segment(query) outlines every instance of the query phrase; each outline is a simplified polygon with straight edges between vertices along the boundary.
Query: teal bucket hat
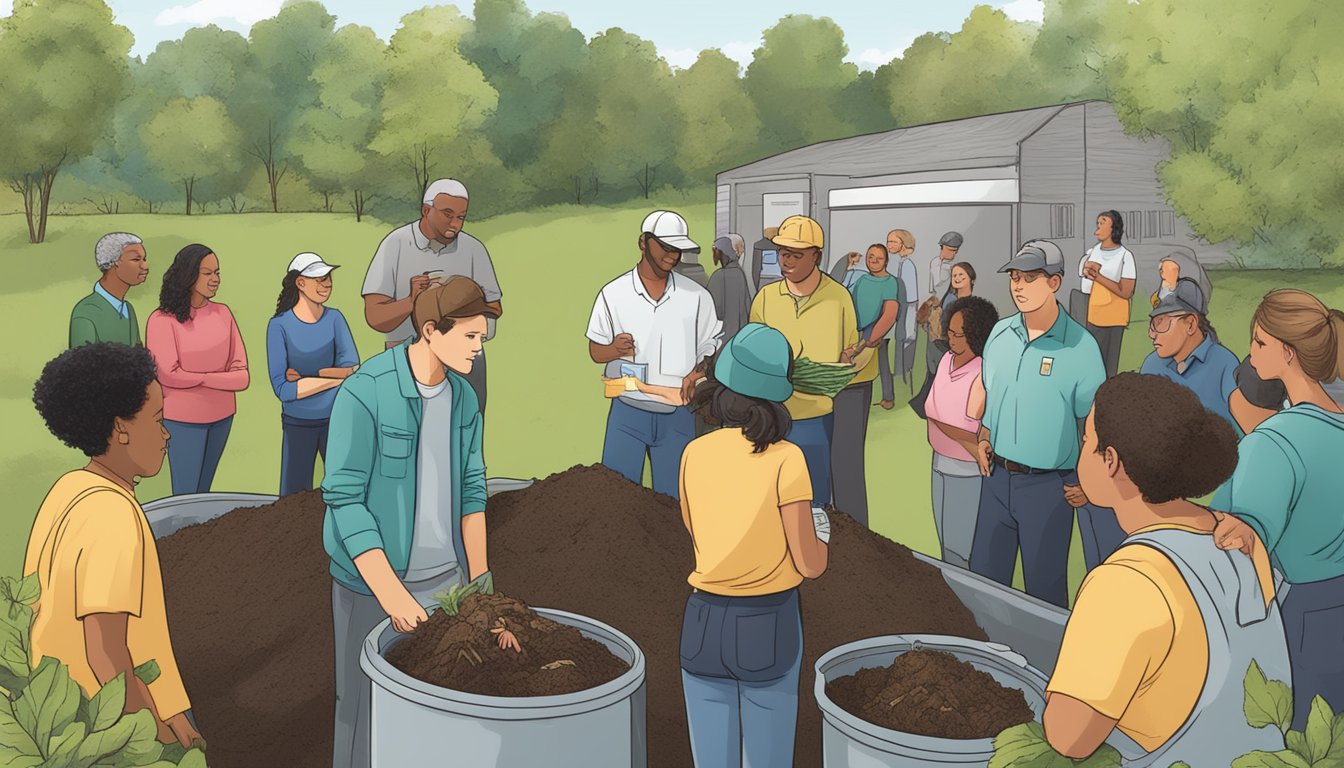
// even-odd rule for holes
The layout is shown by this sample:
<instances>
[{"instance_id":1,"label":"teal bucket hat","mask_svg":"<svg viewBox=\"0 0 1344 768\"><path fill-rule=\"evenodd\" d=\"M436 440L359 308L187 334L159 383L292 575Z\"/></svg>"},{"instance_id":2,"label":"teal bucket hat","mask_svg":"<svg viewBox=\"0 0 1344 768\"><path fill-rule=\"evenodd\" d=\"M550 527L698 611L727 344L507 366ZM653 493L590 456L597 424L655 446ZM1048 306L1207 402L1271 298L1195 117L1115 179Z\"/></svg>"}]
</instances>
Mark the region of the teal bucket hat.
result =
<instances>
[{"instance_id":1,"label":"teal bucket hat","mask_svg":"<svg viewBox=\"0 0 1344 768\"><path fill-rule=\"evenodd\" d=\"M793 355L788 342L780 331L758 323L752 323L745 326L724 345L715 364L714 371L715 379L728 389L741 395L781 403L789 399L793 393L793 386L788 377L788 368Z\"/></svg>"}]
</instances>

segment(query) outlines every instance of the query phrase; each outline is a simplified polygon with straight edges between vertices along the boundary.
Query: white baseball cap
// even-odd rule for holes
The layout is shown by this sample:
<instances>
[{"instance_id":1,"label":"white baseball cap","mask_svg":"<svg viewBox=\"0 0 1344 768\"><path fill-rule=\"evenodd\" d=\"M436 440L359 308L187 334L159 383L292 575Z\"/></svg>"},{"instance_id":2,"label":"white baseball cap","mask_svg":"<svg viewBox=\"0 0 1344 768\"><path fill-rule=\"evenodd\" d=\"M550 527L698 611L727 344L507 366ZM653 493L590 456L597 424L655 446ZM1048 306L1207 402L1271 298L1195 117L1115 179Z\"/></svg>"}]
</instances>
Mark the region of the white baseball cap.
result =
<instances>
[{"instance_id":1,"label":"white baseball cap","mask_svg":"<svg viewBox=\"0 0 1344 768\"><path fill-rule=\"evenodd\" d=\"M641 232L651 234L663 244L682 252L692 251L697 253L701 250L700 246L688 237L688 225L684 218L675 212L659 210L648 215L643 222Z\"/></svg>"},{"instance_id":2,"label":"white baseball cap","mask_svg":"<svg viewBox=\"0 0 1344 768\"><path fill-rule=\"evenodd\" d=\"M339 266L326 264L319 255L309 252L297 254L289 264L288 271L292 272L297 271L302 277L315 278L323 278Z\"/></svg>"}]
</instances>

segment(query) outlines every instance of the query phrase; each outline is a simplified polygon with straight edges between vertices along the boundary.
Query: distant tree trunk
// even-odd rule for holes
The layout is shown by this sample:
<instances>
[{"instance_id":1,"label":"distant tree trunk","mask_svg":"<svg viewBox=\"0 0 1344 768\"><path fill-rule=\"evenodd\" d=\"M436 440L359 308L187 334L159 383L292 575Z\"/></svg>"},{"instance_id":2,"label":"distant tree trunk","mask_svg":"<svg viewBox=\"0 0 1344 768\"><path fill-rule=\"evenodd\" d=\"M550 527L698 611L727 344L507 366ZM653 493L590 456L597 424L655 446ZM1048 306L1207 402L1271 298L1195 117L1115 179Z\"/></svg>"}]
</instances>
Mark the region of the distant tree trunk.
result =
<instances>
[{"instance_id":1,"label":"distant tree trunk","mask_svg":"<svg viewBox=\"0 0 1344 768\"><path fill-rule=\"evenodd\" d=\"M656 168L651 168L649 164L645 162L643 173L635 175L635 179L639 185L645 199L650 198L651 188L656 176Z\"/></svg>"},{"instance_id":2,"label":"distant tree trunk","mask_svg":"<svg viewBox=\"0 0 1344 768\"><path fill-rule=\"evenodd\" d=\"M20 178L11 180L10 185L12 190L23 198L25 217L29 232L30 242L34 244L39 243L38 234L34 217L37 189L37 185L31 174L25 174Z\"/></svg>"},{"instance_id":3,"label":"distant tree trunk","mask_svg":"<svg viewBox=\"0 0 1344 768\"><path fill-rule=\"evenodd\" d=\"M185 215L192 215L193 198L194 176L183 180L185 196Z\"/></svg>"},{"instance_id":4,"label":"distant tree trunk","mask_svg":"<svg viewBox=\"0 0 1344 768\"><path fill-rule=\"evenodd\" d=\"M323 191L322 194L324 198L324 210L327 214L332 212L332 206L330 196L330 192L326 191Z\"/></svg>"},{"instance_id":5,"label":"distant tree trunk","mask_svg":"<svg viewBox=\"0 0 1344 768\"><path fill-rule=\"evenodd\" d=\"M369 199L362 190L354 190L353 199L350 204L356 215L357 222L362 221L362 217Z\"/></svg>"},{"instance_id":6,"label":"distant tree trunk","mask_svg":"<svg viewBox=\"0 0 1344 768\"><path fill-rule=\"evenodd\" d=\"M577 174L573 175L574 187L574 192L575 202L577 205L581 205L583 200L582 181L581 177Z\"/></svg>"},{"instance_id":7,"label":"distant tree trunk","mask_svg":"<svg viewBox=\"0 0 1344 768\"><path fill-rule=\"evenodd\" d=\"M60 165L63 159L50 169L44 169L42 177L40 196L40 212L37 243L44 242L50 204L51 191Z\"/></svg>"},{"instance_id":8,"label":"distant tree trunk","mask_svg":"<svg viewBox=\"0 0 1344 768\"><path fill-rule=\"evenodd\" d=\"M276 150L277 138L274 132L274 120L268 122L268 130L266 138L255 141L248 153L260 161L266 170L273 212L278 212L278 185L288 171L288 161L284 162L282 167Z\"/></svg>"},{"instance_id":9,"label":"distant tree trunk","mask_svg":"<svg viewBox=\"0 0 1344 768\"><path fill-rule=\"evenodd\" d=\"M417 185L417 201L421 200L421 196L430 183L430 173L435 164L429 162L434 150L426 143L414 145L407 162L415 176Z\"/></svg>"}]
</instances>

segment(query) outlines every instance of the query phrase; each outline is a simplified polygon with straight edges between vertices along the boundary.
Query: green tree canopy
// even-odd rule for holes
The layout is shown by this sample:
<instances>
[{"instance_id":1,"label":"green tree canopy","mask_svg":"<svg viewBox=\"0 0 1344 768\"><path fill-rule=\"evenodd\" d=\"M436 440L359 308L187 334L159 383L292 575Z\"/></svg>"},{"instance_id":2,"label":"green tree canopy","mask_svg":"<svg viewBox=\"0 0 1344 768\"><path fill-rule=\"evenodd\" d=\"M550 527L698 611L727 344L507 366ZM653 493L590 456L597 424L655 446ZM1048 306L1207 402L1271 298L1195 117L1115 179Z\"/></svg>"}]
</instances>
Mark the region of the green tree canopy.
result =
<instances>
[{"instance_id":1,"label":"green tree canopy","mask_svg":"<svg viewBox=\"0 0 1344 768\"><path fill-rule=\"evenodd\" d=\"M763 122L762 147L766 155L821 141L844 137L852 133L842 111L842 93L858 76L858 66L843 61L848 52L842 29L831 19L791 14L763 33L763 45L757 49L744 77L744 86Z\"/></svg>"},{"instance_id":2,"label":"green tree canopy","mask_svg":"<svg viewBox=\"0 0 1344 768\"><path fill-rule=\"evenodd\" d=\"M245 180L240 172L242 168L243 137L222 102L212 96L200 96L190 99L178 98L168 102L160 112L141 128L141 132L149 161L161 177L176 180L184 194L185 214L190 215L196 201L220 199L240 190Z\"/></svg>"}]
</instances>

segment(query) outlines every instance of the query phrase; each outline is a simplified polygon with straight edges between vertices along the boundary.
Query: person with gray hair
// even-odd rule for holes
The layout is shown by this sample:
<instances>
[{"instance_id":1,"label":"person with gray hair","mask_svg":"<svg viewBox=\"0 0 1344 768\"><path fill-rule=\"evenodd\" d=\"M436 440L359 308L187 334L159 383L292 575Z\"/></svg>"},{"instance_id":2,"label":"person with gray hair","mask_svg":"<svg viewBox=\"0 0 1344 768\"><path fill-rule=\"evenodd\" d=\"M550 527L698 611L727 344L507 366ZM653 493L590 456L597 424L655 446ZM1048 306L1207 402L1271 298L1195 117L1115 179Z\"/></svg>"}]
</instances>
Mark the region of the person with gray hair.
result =
<instances>
[{"instance_id":1,"label":"person with gray hair","mask_svg":"<svg viewBox=\"0 0 1344 768\"><path fill-rule=\"evenodd\" d=\"M415 298L432 285L442 284L453 275L467 276L482 287L490 307L502 314L502 292L488 251L480 240L463 231L469 205L468 191L461 182L453 179L440 179L427 186L422 199L421 218L394 230L381 242L368 268L362 291L365 302L365 317L370 327L386 335L386 347L390 349L415 337L411 314ZM482 350L467 378L476 394L483 414L486 406L486 355ZM496 319L487 318L486 341L494 338Z\"/></svg>"},{"instance_id":2,"label":"person with gray hair","mask_svg":"<svg viewBox=\"0 0 1344 768\"><path fill-rule=\"evenodd\" d=\"M745 272L740 263L741 256L730 235L715 240L712 253L717 269L709 279L708 290L723 328L723 339L728 340L747 324L752 297Z\"/></svg>"},{"instance_id":3,"label":"person with gray hair","mask_svg":"<svg viewBox=\"0 0 1344 768\"><path fill-rule=\"evenodd\" d=\"M141 335L135 310L126 297L131 287L143 284L148 276L148 261L142 239L134 234L115 231L100 238L94 249L95 261L102 273L90 294L79 301L72 310L69 325L69 344L71 348L85 344L101 342L116 342L133 346L141 346Z\"/></svg>"}]
</instances>

